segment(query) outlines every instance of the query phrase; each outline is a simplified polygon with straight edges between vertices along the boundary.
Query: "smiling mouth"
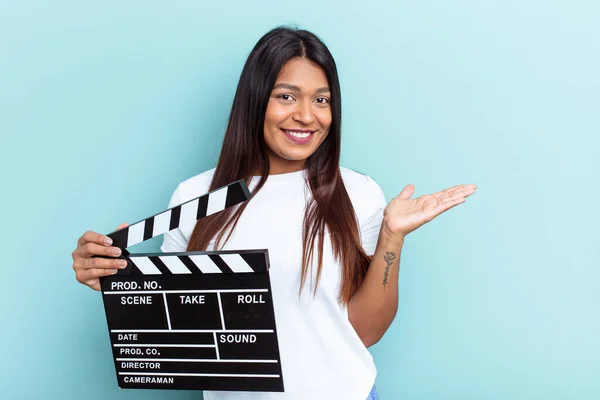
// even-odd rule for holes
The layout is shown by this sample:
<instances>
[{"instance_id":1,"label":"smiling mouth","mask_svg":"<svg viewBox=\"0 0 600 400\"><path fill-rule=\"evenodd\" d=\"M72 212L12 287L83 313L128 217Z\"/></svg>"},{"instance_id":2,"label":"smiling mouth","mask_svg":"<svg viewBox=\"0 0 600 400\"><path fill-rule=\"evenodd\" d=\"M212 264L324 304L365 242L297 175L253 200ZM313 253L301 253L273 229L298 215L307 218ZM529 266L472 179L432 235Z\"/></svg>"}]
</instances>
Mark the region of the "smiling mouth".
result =
<instances>
[{"instance_id":1,"label":"smiling mouth","mask_svg":"<svg viewBox=\"0 0 600 400\"><path fill-rule=\"evenodd\" d=\"M288 139L296 144L306 144L310 142L316 131L302 130L292 130L280 129L285 135Z\"/></svg>"},{"instance_id":2,"label":"smiling mouth","mask_svg":"<svg viewBox=\"0 0 600 400\"><path fill-rule=\"evenodd\" d=\"M287 134L294 137L304 139L302 138L307 138L313 134L314 134L315 131L306 131L292 130L288 130L282 129L282 131L283 131Z\"/></svg>"}]
</instances>

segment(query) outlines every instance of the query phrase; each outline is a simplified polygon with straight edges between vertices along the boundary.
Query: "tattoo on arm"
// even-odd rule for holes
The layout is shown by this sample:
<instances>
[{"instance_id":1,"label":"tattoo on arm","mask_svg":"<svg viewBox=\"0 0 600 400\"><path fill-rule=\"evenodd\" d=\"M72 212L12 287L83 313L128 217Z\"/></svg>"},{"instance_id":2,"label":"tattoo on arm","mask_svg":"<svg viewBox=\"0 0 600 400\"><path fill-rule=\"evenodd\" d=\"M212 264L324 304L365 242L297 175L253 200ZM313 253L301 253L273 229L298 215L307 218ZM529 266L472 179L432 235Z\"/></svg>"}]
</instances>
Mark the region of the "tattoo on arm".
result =
<instances>
[{"instance_id":1,"label":"tattoo on arm","mask_svg":"<svg viewBox=\"0 0 600 400\"><path fill-rule=\"evenodd\" d=\"M385 291L385 287L388 283L388 280L389 270L391 266L396 258L396 257L395 253L391 252L387 252L384 256L384 260L387 264L386 268L385 269L383 283L384 289Z\"/></svg>"}]
</instances>

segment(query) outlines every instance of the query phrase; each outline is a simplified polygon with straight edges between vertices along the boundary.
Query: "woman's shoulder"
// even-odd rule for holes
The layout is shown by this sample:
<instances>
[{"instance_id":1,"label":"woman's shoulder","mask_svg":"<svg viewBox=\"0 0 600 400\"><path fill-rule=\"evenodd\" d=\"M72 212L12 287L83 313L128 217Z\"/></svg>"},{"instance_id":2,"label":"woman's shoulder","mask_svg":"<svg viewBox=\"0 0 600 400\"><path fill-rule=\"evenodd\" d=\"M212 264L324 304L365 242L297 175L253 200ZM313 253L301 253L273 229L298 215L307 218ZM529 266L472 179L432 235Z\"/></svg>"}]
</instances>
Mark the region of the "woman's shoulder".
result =
<instances>
[{"instance_id":1,"label":"woman's shoulder","mask_svg":"<svg viewBox=\"0 0 600 400\"><path fill-rule=\"evenodd\" d=\"M179 193L180 200L183 202L193 199L207 193L209 189L216 168L213 168L196 175L186 179L179 184L177 188L177 192Z\"/></svg>"},{"instance_id":2,"label":"woman's shoulder","mask_svg":"<svg viewBox=\"0 0 600 400\"><path fill-rule=\"evenodd\" d=\"M340 173L342 177L344 184L348 191L357 191L357 194L363 193L365 196L371 194L373 190L377 191L381 189L377 182L370 176L366 174L357 171L346 167L340 166Z\"/></svg>"},{"instance_id":3,"label":"woman's shoulder","mask_svg":"<svg viewBox=\"0 0 600 400\"><path fill-rule=\"evenodd\" d=\"M385 207L386 201L383 191L379 184L370 176L346 167L340 166L340 172L343 181L356 213L359 221L363 221L365 218L369 218L374 213Z\"/></svg>"}]
</instances>

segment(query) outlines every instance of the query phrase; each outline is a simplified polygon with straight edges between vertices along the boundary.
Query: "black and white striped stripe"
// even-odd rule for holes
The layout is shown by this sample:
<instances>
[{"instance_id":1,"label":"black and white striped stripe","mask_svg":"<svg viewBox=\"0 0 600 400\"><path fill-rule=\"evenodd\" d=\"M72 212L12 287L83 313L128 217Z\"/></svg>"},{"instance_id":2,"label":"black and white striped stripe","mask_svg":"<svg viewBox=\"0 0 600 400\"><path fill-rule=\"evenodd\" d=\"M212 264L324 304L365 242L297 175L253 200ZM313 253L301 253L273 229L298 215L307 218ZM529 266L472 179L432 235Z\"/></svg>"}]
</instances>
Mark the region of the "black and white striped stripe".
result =
<instances>
[{"instance_id":1,"label":"black and white striped stripe","mask_svg":"<svg viewBox=\"0 0 600 400\"><path fill-rule=\"evenodd\" d=\"M140 255L132 254L127 257L131 267L124 270L120 270L119 273L131 275L160 275L183 274L208 274L239 273L255 273L268 271L264 250L233 251L174 253L160 253L149 255Z\"/></svg>"},{"instance_id":2,"label":"black and white striped stripe","mask_svg":"<svg viewBox=\"0 0 600 400\"><path fill-rule=\"evenodd\" d=\"M241 203L250 199L251 195L246 183L242 180L235 182L177 206L133 224L123 229L114 232L107 235L113 240L113 246L123 249L145 241L179 227L183 223L189 223L223 210L231 206Z\"/></svg>"}]
</instances>

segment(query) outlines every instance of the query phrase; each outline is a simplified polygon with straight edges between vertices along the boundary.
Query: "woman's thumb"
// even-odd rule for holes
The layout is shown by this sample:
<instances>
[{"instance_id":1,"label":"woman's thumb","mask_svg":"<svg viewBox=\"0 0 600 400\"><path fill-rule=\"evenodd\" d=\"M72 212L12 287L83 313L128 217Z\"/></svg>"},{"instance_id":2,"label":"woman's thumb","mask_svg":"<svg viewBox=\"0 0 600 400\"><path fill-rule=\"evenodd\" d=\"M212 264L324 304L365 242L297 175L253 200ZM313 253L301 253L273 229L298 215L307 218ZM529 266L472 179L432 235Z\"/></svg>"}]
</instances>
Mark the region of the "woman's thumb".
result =
<instances>
[{"instance_id":1,"label":"woman's thumb","mask_svg":"<svg viewBox=\"0 0 600 400\"><path fill-rule=\"evenodd\" d=\"M415 188L414 185L410 184L407 184L397 197L403 200L409 199L414 193L415 192Z\"/></svg>"},{"instance_id":2,"label":"woman's thumb","mask_svg":"<svg viewBox=\"0 0 600 400\"><path fill-rule=\"evenodd\" d=\"M128 223L126 222L121 224L115 229L118 230L122 229L128 226Z\"/></svg>"}]
</instances>

